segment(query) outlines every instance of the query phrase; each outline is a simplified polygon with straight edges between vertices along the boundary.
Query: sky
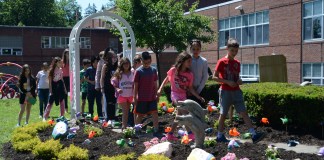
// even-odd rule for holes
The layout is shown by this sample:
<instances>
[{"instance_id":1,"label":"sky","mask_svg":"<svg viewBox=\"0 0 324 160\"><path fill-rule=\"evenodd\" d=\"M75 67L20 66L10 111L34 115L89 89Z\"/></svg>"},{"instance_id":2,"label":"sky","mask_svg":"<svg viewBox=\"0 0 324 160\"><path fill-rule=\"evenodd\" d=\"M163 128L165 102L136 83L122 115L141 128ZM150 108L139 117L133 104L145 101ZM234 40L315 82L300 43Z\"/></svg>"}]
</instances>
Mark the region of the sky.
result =
<instances>
[{"instance_id":1,"label":"sky","mask_svg":"<svg viewBox=\"0 0 324 160\"><path fill-rule=\"evenodd\" d=\"M102 5L104 5L108 3L110 1L108 0L77 0L77 2L82 8L82 14L84 14L86 8L87 8L90 2L91 7L93 3L94 3L97 8L97 10L100 10Z\"/></svg>"}]
</instances>

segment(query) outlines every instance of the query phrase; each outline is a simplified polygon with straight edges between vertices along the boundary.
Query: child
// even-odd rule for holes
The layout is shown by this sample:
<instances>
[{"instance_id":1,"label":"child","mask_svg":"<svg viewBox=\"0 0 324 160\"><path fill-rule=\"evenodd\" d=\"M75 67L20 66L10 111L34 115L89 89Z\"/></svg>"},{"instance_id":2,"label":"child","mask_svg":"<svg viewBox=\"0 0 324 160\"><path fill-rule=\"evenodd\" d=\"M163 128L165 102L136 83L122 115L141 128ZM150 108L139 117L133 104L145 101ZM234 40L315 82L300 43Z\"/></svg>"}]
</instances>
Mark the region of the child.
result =
<instances>
[{"instance_id":1,"label":"child","mask_svg":"<svg viewBox=\"0 0 324 160\"><path fill-rule=\"evenodd\" d=\"M87 69L90 65L91 63L89 59L83 59L83 68L80 72L80 76L81 82L80 80L81 86L81 94L82 100L81 109L81 113L84 113L84 110L86 102L86 98L88 94L87 95L88 84L86 80L85 82L84 76Z\"/></svg>"},{"instance_id":2,"label":"child","mask_svg":"<svg viewBox=\"0 0 324 160\"><path fill-rule=\"evenodd\" d=\"M195 39L190 42L190 48L192 55L192 61L191 70L194 76L194 78L193 87L198 94L200 94L203 89L208 78L208 65L207 61L204 57L200 56L201 48L201 42L198 40ZM197 98L189 93L188 99L191 99L195 101L201 105L201 107L205 108L204 102L203 104L202 101L195 99Z\"/></svg>"},{"instance_id":3,"label":"child","mask_svg":"<svg viewBox=\"0 0 324 160\"><path fill-rule=\"evenodd\" d=\"M20 126L20 123L26 107L26 117L25 125L27 125L29 120L31 107L33 105L27 100L30 98L36 98L36 92L35 94L36 86L36 82L35 78L31 75L31 69L28 64L25 64L22 69L22 71L19 77L19 81L20 99L19 97L20 111L18 117L18 121L17 126ZM26 104L27 105L27 109L26 106Z\"/></svg>"},{"instance_id":4,"label":"child","mask_svg":"<svg viewBox=\"0 0 324 160\"><path fill-rule=\"evenodd\" d=\"M37 79L37 83L36 81L38 91L39 103L39 107L40 111L39 114L39 118L43 118L43 113L45 109L48 102L49 90L48 70L48 66L47 62L44 62L42 68L42 70L38 72L36 77Z\"/></svg>"},{"instance_id":5,"label":"child","mask_svg":"<svg viewBox=\"0 0 324 160\"><path fill-rule=\"evenodd\" d=\"M131 67L130 60L127 58L121 58L117 69L111 81L112 84L115 88L117 100L117 103L122 107L122 111L123 115L122 116L122 129L124 129L127 127L128 115L128 114L130 110L130 106L133 101L133 87L134 73L135 72L131 71Z\"/></svg>"},{"instance_id":6,"label":"child","mask_svg":"<svg viewBox=\"0 0 324 160\"><path fill-rule=\"evenodd\" d=\"M55 102L56 105L60 104L60 116L64 116L65 108L65 104L64 97L66 93L67 95L67 91L64 84L62 66L62 62L61 58L57 57L55 57L52 61L51 66L49 71L49 75L48 80L49 78L49 88L50 94L49 101L45 110L44 116L43 117L43 121L46 121L50 113L53 103Z\"/></svg>"},{"instance_id":7,"label":"child","mask_svg":"<svg viewBox=\"0 0 324 160\"><path fill-rule=\"evenodd\" d=\"M136 119L135 123L140 124L144 115L151 114L153 115L153 121L154 131L153 136L158 136L159 132L158 131L158 122L157 101L157 72L155 68L151 67L151 57L149 53L147 52L143 52L142 55L142 66L136 69L134 77L134 96L133 94L134 100L133 99L135 108L134 110L134 114L136 114Z\"/></svg>"},{"instance_id":8,"label":"child","mask_svg":"<svg viewBox=\"0 0 324 160\"><path fill-rule=\"evenodd\" d=\"M101 91L103 94L103 96L105 104L105 116L107 120L117 120L115 114L116 108L116 104L115 89L111 83L111 79L114 73L117 68L117 55L109 48L107 48L103 57L104 61L105 59L105 64L103 65L101 73L101 77L100 81Z\"/></svg>"},{"instance_id":9,"label":"child","mask_svg":"<svg viewBox=\"0 0 324 160\"><path fill-rule=\"evenodd\" d=\"M238 42L234 39L230 38L227 44L227 51L228 51L226 56L218 60L217 64L215 68L213 79L222 84L219 90L219 102L221 106L220 112L218 132L216 141L221 142L230 142L226 138L223 133L224 129L224 122L230 106L234 104L236 111L241 114L242 118L249 128L249 131L252 135L253 144L259 141L264 137L264 133L256 133L248 116L244 103L242 91L240 89L239 85L241 85L243 81L239 78L240 68L240 62L234 58L238 52L239 46Z\"/></svg>"},{"instance_id":10,"label":"child","mask_svg":"<svg viewBox=\"0 0 324 160\"><path fill-rule=\"evenodd\" d=\"M68 98L67 100L68 95L67 95L70 90L70 86L69 69L69 50L67 49L65 49L62 56L63 66L62 68L63 72L63 78L65 87L67 91L67 92L64 96L65 108L65 112L68 113Z\"/></svg>"},{"instance_id":11,"label":"child","mask_svg":"<svg viewBox=\"0 0 324 160\"><path fill-rule=\"evenodd\" d=\"M95 87L95 81L96 69L98 62L100 58L98 57L92 57L91 60L91 67L89 67L86 71L84 75L84 79L88 82L87 93L88 91L88 98L89 112L93 117L94 111L93 112L94 103L95 98L96 100L97 108L97 112L99 117L102 117L102 105L101 100L102 96L101 92L96 90Z\"/></svg>"},{"instance_id":12,"label":"child","mask_svg":"<svg viewBox=\"0 0 324 160\"><path fill-rule=\"evenodd\" d=\"M192 85L194 77L193 78L193 74L190 70L192 57L186 52L182 52L184 53L179 54L176 60L176 62L174 66L167 72L167 76L164 80L157 93L159 97L165 84L169 82L171 83L171 98L174 105L178 105L178 101L183 101L187 99L186 93L189 92L202 102L204 102L204 99L198 95L198 93L194 90ZM177 126L177 121L174 121L171 131L166 136L168 140L177 140L177 139L173 134ZM188 127L187 125L186 128L187 132L188 130L188 137L193 140L195 139L194 135ZM177 115L181 115L190 113L187 111L182 109L178 109L177 111Z\"/></svg>"},{"instance_id":13,"label":"child","mask_svg":"<svg viewBox=\"0 0 324 160\"><path fill-rule=\"evenodd\" d=\"M133 65L131 71L134 72L135 72L136 69L142 65L141 60L141 56L142 55L138 54L133 58ZM134 113L134 109L135 107L133 104L132 107L128 114L128 125L133 126L134 126L134 123L136 119L136 116L135 118L133 111Z\"/></svg>"}]
</instances>

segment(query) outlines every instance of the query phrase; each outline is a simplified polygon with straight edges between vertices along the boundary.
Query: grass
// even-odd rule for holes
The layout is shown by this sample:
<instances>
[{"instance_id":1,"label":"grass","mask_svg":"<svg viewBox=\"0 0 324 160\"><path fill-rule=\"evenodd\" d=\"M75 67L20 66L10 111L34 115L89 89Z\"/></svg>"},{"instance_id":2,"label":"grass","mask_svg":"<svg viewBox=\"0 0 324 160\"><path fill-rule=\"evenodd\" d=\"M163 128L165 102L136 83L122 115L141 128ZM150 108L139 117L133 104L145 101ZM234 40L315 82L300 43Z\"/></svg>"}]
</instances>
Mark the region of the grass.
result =
<instances>
[{"instance_id":1,"label":"grass","mask_svg":"<svg viewBox=\"0 0 324 160\"><path fill-rule=\"evenodd\" d=\"M2 151L2 145L10 140L11 133L12 133L15 128L16 124L17 124L18 114L20 110L19 101L19 99L0 99L0 123L1 121L0 128L0 160L4 159L1 157ZM39 101L37 101L35 105L33 105L31 109L31 113L29 123L33 123L38 122L43 120L39 118ZM60 112L60 107L58 106L53 105L50 116L59 116ZM160 98L160 102L167 102L167 100L166 96L161 96ZM21 124L24 124L25 120L25 114L26 116L25 112L24 115L22 119ZM65 114L66 118L70 119L70 114ZM87 112L87 103L85 109ZM96 112L96 108L94 108L95 114ZM70 108L70 103L69 105L69 110Z\"/></svg>"}]
</instances>

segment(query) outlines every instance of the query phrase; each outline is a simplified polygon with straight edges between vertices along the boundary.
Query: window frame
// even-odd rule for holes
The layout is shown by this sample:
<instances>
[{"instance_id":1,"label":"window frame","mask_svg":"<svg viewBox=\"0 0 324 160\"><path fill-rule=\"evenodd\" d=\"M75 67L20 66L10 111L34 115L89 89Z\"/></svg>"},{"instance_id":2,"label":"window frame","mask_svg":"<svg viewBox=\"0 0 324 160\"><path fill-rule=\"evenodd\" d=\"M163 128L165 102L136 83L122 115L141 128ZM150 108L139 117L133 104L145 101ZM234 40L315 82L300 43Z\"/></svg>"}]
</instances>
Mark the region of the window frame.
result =
<instances>
[{"instance_id":1,"label":"window frame","mask_svg":"<svg viewBox=\"0 0 324 160\"><path fill-rule=\"evenodd\" d=\"M324 85L324 63L303 63L302 66L302 80L305 81L309 81L309 80L315 85L322 85L320 86ZM321 76L317 77L319 76L315 77L313 75L313 65L316 65L314 64L318 64L322 65L320 67L321 71L320 69ZM305 68L306 65L310 65L311 69L310 67L310 76L304 76L304 72ZM313 83L313 80L319 80L320 82L320 84Z\"/></svg>"},{"instance_id":2,"label":"window frame","mask_svg":"<svg viewBox=\"0 0 324 160\"><path fill-rule=\"evenodd\" d=\"M240 69L240 76L241 80L243 78L255 78L259 79L260 75L259 73L259 69L257 68L259 68L259 64L247 63L242 64L241 62ZM253 66L254 74L249 74L251 73L245 74L243 74L243 69L246 64L248 68L248 72L250 71L250 67L251 65Z\"/></svg>"},{"instance_id":3,"label":"window frame","mask_svg":"<svg viewBox=\"0 0 324 160\"><path fill-rule=\"evenodd\" d=\"M302 14L302 36L303 42L310 42L323 41L324 39L324 31L323 33L324 25L324 1L322 0L316 0L312 1L306 2L303 3ZM321 37L319 38L313 38L314 36L314 27L313 29L314 19L320 17L321 23ZM311 19L311 34L310 32L311 38L309 39L305 39L305 30L306 32L305 21L307 19ZM322 8L321 9L321 14L318 14L314 15L314 3L320 1L321 1ZM305 14L305 5L308 5L306 4L311 4L311 15L307 16L303 15Z\"/></svg>"},{"instance_id":4,"label":"window frame","mask_svg":"<svg viewBox=\"0 0 324 160\"><path fill-rule=\"evenodd\" d=\"M263 37L265 33L264 30L264 26L270 24L269 22L270 18L269 17L269 10L262 10L264 11L260 11L252 13L236 16L232 17L228 17L223 19L218 20L218 24L219 28L218 31L219 35L224 34L225 43L223 41L219 39L224 37L222 36L218 36L218 44L220 49L226 48L226 34L227 30L230 37L230 31L234 30L235 34L235 38L237 36L236 31L239 29L241 31L240 35L239 42L240 46L245 47L256 46L260 46L269 45L269 38L265 44L264 41ZM258 35L256 33L256 29L258 26L262 26L262 33L261 37L262 43L256 43L256 38ZM254 42L250 43L249 31L252 26L253 28L253 41ZM247 31L247 38L245 43L242 42L246 39L244 39L243 36L245 28ZM261 14L261 22L257 24L257 14ZM253 19L254 23L250 25L250 16L251 18L253 14ZM231 24L231 20L235 20L235 24L233 28ZM267 20L269 20L265 22L264 23L265 14L267 14L268 16ZM238 19L241 21L239 25L237 19L238 21ZM244 20L245 18L247 21L246 23ZM228 22L227 26L226 22ZM228 26L228 28L225 27ZM269 28L268 31L269 33Z\"/></svg>"}]
</instances>

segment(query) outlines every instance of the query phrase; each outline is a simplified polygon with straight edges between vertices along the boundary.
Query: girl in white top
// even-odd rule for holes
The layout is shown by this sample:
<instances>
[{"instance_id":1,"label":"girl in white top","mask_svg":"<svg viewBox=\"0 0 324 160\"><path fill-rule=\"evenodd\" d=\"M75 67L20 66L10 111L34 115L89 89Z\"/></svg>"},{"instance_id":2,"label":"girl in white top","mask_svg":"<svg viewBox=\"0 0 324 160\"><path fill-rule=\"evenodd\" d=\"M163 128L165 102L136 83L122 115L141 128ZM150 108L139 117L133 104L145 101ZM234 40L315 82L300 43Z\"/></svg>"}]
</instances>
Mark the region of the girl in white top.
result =
<instances>
[{"instance_id":1,"label":"girl in white top","mask_svg":"<svg viewBox=\"0 0 324 160\"><path fill-rule=\"evenodd\" d=\"M42 118L43 116L44 111L48 102L49 94L49 88L48 71L48 63L46 62L44 62L42 68L42 70L38 72L36 77L37 79L36 83L37 85L37 89L39 100L39 107L40 111L39 114L39 118Z\"/></svg>"},{"instance_id":2,"label":"girl in white top","mask_svg":"<svg viewBox=\"0 0 324 160\"><path fill-rule=\"evenodd\" d=\"M130 59L123 57L120 61L118 67L111 80L112 85L115 87L115 95L117 98L117 102L122 108L123 115L122 116L122 129L124 129L127 127L128 115L130 108L130 106L133 100L133 91L134 73L131 69Z\"/></svg>"}]
</instances>

